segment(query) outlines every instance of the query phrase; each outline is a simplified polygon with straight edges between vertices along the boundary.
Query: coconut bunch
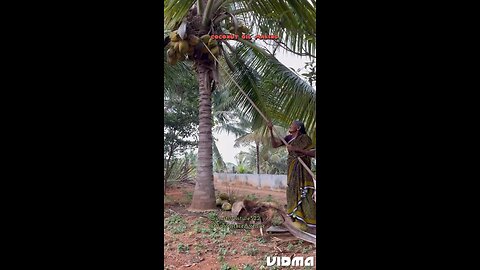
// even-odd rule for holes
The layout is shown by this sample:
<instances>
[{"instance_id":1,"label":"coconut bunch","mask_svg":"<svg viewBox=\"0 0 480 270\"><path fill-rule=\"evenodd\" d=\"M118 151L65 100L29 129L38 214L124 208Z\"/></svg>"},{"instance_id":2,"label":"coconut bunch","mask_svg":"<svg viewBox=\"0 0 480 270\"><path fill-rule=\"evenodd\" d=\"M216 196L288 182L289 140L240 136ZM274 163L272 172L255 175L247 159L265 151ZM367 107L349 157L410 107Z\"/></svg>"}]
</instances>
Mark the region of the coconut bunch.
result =
<instances>
[{"instance_id":1,"label":"coconut bunch","mask_svg":"<svg viewBox=\"0 0 480 270\"><path fill-rule=\"evenodd\" d=\"M220 207L225 211L230 211L232 208L233 198L229 198L229 196L225 193L221 193L216 200L216 206Z\"/></svg>"},{"instance_id":2,"label":"coconut bunch","mask_svg":"<svg viewBox=\"0 0 480 270\"><path fill-rule=\"evenodd\" d=\"M204 35L200 37L191 34L182 39L180 35L175 31L170 32L170 41L168 44L169 49L167 51L167 62L172 65L176 64L179 61L183 61L187 59L193 59L194 56L198 56L201 57L207 55L209 59L213 61L214 59L205 46L206 44L215 57L217 57L220 55L220 49L216 40L210 38L210 35Z\"/></svg>"},{"instance_id":3,"label":"coconut bunch","mask_svg":"<svg viewBox=\"0 0 480 270\"><path fill-rule=\"evenodd\" d=\"M247 26L241 21L240 20L237 24L237 31L235 31L235 28L233 24L229 22L227 25L229 28L230 33L233 33L238 35L247 34L249 33L249 30Z\"/></svg>"}]
</instances>

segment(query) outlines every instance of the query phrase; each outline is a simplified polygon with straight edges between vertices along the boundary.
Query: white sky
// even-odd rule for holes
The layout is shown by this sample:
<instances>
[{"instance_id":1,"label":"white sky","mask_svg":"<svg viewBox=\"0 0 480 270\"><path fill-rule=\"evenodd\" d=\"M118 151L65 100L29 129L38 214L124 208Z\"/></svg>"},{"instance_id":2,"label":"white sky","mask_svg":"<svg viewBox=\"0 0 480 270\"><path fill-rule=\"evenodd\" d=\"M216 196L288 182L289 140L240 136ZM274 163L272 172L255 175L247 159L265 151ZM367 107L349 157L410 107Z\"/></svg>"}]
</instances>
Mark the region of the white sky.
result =
<instances>
[{"instance_id":1,"label":"white sky","mask_svg":"<svg viewBox=\"0 0 480 270\"><path fill-rule=\"evenodd\" d=\"M242 151L246 151L248 147L243 147L235 148L233 147L236 137L232 134L227 135L225 132L219 133L214 132L213 135L218 139L217 143L217 147L223 158L224 162L230 162L236 164L235 155ZM305 62L310 61L308 57L302 57L283 51L285 50L278 49L276 54L276 58L287 67L291 67L295 69L295 71L300 68L305 68Z\"/></svg>"}]
</instances>

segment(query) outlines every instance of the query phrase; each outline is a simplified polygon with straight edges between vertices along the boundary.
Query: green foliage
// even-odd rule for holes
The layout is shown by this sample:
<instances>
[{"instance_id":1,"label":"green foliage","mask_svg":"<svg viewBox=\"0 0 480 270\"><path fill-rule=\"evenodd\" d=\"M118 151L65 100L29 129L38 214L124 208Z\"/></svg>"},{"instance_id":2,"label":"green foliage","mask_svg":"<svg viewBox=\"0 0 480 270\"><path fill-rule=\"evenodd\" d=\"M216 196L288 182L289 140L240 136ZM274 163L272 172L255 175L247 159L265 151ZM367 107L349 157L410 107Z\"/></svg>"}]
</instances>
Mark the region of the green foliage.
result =
<instances>
[{"instance_id":1,"label":"green foliage","mask_svg":"<svg viewBox=\"0 0 480 270\"><path fill-rule=\"evenodd\" d=\"M223 263L220 269L221 270L237 270L238 268L234 266L230 266L226 263Z\"/></svg>"},{"instance_id":2,"label":"green foliage","mask_svg":"<svg viewBox=\"0 0 480 270\"><path fill-rule=\"evenodd\" d=\"M248 244L248 246L244 248L244 250L242 252L243 256L244 255L254 256L257 255L259 251L257 247L253 246L252 244Z\"/></svg>"},{"instance_id":3,"label":"green foliage","mask_svg":"<svg viewBox=\"0 0 480 270\"><path fill-rule=\"evenodd\" d=\"M248 264L244 265L244 266L242 270L254 270L253 266L249 265L251 264Z\"/></svg>"},{"instance_id":4,"label":"green foliage","mask_svg":"<svg viewBox=\"0 0 480 270\"><path fill-rule=\"evenodd\" d=\"M263 244L266 243L266 239L263 237L258 237L257 240L258 242Z\"/></svg>"},{"instance_id":5,"label":"green foliage","mask_svg":"<svg viewBox=\"0 0 480 270\"><path fill-rule=\"evenodd\" d=\"M175 234L183 233L185 232L187 228L187 224L185 220L184 220L182 216L175 214L165 219L165 223L166 229Z\"/></svg>"},{"instance_id":6,"label":"green foliage","mask_svg":"<svg viewBox=\"0 0 480 270\"><path fill-rule=\"evenodd\" d=\"M228 250L228 248L219 248L218 250L218 254L224 256L227 254Z\"/></svg>"},{"instance_id":7,"label":"green foliage","mask_svg":"<svg viewBox=\"0 0 480 270\"><path fill-rule=\"evenodd\" d=\"M188 253L189 251L189 246L187 245L182 244L184 243L180 243L177 247L178 254L179 253Z\"/></svg>"},{"instance_id":8,"label":"green foliage","mask_svg":"<svg viewBox=\"0 0 480 270\"><path fill-rule=\"evenodd\" d=\"M186 68L178 70L180 68L176 67L164 72L165 85L164 92L164 166L164 175L167 181L171 175L177 176L182 172L191 173L193 166L190 166L190 172L183 167L189 165L187 159L182 160L185 162L180 162L179 158L184 155L189 150L193 149L197 144L198 125L199 121L198 116L198 84L193 73ZM172 170L176 170L176 173L172 174Z\"/></svg>"}]
</instances>

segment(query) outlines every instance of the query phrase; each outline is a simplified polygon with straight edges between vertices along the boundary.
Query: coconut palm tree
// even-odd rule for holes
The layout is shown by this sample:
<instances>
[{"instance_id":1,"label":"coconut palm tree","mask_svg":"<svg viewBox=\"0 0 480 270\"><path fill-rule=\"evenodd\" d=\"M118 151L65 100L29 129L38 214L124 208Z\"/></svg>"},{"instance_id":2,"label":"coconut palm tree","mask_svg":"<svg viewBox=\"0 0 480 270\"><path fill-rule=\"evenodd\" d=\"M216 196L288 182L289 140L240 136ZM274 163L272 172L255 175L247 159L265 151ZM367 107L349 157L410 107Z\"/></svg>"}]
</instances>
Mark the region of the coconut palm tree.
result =
<instances>
[{"instance_id":1,"label":"coconut palm tree","mask_svg":"<svg viewBox=\"0 0 480 270\"><path fill-rule=\"evenodd\" d=\"M192 61L199 85L199 130L197 180L190 211L215 209L215 201L213 181L212 144L212 112L211 95L220 83L219 65L215 58L221 58L222 67L227 66L235 79L262 111L270 110L275 118L288 122L294 113L308 115L312 115L313 104L310 98L311 86L302 80L300 76L284 66L265 49L248 40L241 38L242 34L250 32L246 25L258 32L278 35L283 44L293 52L314 54L315 46L315 1L303 0L290 1L284 0L241 0L237 1L225 0L164 0L164 24L166 29L172 31L165 39L164 45L171 48L166 52L169 65L187 59ZM242 94L237 94L235 100L245 113L251 112L255 127L261 125L262 120ZM234 47L229 42L217 41L208 37L215 34L236 34L241 36L234 40L242 45ZM258 87L249 75L255 73L265 79L262 88ZM310 108L310 113L295 108L295 103L303 108ZM295 102L290 102L292 94L296 94ZM314 122L311 118L303 120L309 124ZM272 101L276 102L274 107L266 105ZM267 93L279 92L272 96ZM287 106L285 112L282 104ZM302 102L298 100L307 97Z\"/></svg>"}]
</instances>

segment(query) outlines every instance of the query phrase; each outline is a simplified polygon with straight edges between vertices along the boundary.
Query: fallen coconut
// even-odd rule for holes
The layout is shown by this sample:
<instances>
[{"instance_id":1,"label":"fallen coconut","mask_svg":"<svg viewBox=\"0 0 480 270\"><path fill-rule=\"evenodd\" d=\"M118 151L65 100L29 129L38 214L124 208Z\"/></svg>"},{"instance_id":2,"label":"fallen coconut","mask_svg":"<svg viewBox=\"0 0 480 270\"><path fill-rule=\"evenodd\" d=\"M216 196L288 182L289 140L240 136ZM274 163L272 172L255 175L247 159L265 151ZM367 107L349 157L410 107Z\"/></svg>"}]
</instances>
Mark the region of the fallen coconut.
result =
<instances>
[{"instance_id":1,"label":"fallen coconut","mask_svg":"<svg viewBox=\"0 0 480 270\"><path fill-rule=\"evenodd\" d=\"M222 205L222 210L226 211L230 211L232 209L232 205L230 203L226 202L225 201Z\"/></svg>"}]
</instances>

